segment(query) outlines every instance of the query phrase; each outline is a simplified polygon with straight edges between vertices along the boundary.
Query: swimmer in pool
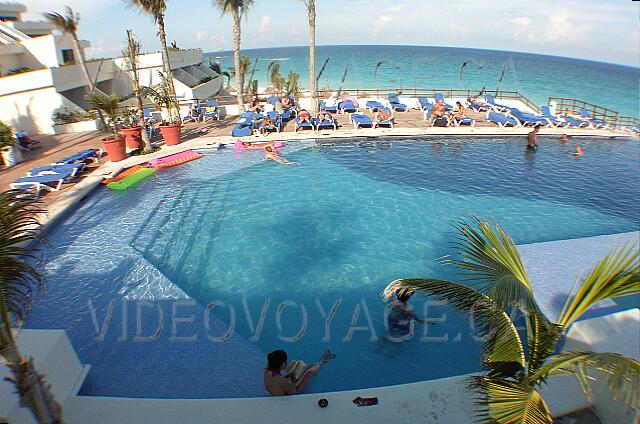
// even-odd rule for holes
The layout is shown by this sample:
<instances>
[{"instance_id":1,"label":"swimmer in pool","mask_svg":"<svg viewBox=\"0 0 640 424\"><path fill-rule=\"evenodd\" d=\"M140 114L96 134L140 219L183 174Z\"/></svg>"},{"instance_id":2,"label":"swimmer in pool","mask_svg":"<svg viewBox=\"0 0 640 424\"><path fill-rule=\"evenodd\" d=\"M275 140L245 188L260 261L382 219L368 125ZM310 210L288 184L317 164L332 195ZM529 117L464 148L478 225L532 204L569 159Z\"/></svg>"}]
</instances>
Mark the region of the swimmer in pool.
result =
<instances>
[{"instance_id":1,"label":"swimmer in pool","mask_svg":"<svg viewBox=\"0 0 640 424\"><path fill-rule=\"evenodd\" d=\"M538 149L537 136L540 127L536 125L532 131L528 134L527 139L527 150L529 150L534 151Z\"/></svg>"},{"instance_id":2,"label":"swimmer in pool","mask_svg":"<svg viewBox=\"0 0 640 424\"><path fill-rule=\"evenodd\" d=\"M300 165L299 163L295 162L291 162L284 158L280 156L274 148L273 146L269 145L268 144L265 148L265 160L272 160L280 164L289 165Z\"/></svg>"},{"instance_id":3,"label":"swimmer in pool","mask_svg":"<svg viewBox=\"0 0 640 424\"><path fill-rule=\"evenodd\" d=\"M575 156L582 156L584 153L582 148L580 144L576 145L576 149L574 153L572 154Z\"/></svg>"}]
</instances>

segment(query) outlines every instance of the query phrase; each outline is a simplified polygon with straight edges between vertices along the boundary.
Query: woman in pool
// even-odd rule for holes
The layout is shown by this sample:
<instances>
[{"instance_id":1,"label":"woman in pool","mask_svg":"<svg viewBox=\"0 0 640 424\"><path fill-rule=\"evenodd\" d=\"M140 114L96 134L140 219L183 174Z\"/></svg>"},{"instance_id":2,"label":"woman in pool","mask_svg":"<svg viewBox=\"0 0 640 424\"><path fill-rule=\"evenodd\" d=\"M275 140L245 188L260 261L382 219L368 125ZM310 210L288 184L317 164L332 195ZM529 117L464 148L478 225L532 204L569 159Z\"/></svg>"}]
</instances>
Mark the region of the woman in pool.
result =
<instances>
[{"instance_id":1,"label":"woman in pool","mask_svg":"<svg viewBox=\"0 0 640 424\"><path fill-rule=\"evenodd\" d=\"M281 396L294 395L303 392L311 381L318 373L323 364L335 358L335 355L329 351L325 351L320 359L316 364L309 366L297 381L292 373L282 376L281 372L287 368L287 354L282 350L276 350L268 354L267 359L267 366L264 371L264 380L265 390L272 396Z\"/></svg>"},{"instance_id":2,"label":"woman in pool","mask_svg":"<svg viewBox=\"0 0 640 424\"><path fill-rule=\"evenodd\" d=\"M389 305L389 312L387 320L388 324L388 335L390 339L397 342L404 341L412 336L411 326L412 320L423 324L427 324L427 321L417 316L407 304L407 303L414 293L414 289L406 288L401 288L396 293L396 300Z\"/></svg>"},{"instance_id":3,"label":"woman in pool","mask_svg":"<svg viewBox=\"0 0 640 424\"><path fill-rule=\"evenodd\" d=\"M286 165L300 165L299 163L295 162L291 162L284 158L279 155L271 143L265 147L265 160L272 160L278 163Z\"/></svg>"}]
</instances>

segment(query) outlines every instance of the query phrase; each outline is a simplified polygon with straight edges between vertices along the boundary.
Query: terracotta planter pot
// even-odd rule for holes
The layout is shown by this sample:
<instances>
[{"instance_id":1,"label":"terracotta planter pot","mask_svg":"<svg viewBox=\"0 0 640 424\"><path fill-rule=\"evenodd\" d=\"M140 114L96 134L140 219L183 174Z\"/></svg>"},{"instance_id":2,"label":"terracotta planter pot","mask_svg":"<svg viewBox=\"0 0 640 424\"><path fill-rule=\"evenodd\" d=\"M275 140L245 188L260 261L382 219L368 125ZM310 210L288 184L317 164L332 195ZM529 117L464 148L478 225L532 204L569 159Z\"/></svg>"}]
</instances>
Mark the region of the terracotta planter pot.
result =
<instances>
[{"instance_id":1,"label":"terracotta planter pot","mask_svg":"<svg viewBox=\"0 0 640 424\"><path fill-rule=\"evenodd\" d=\"M125 138L120 136L113 136L115 137L106 138L101 141L105 150L106 151L110 161L115 162L121 161L127 158Z\"/></svg>"},{"instance_id":2,"label":"terracotta planter pot","mask_svg":"<svg viewBox=\"0 0 640 424\"><path fill-rule=\"evenodd\" d=\"M134 127L132 128L122 128L120 131L125 138L127 147L130 149L138 149L142 147L141 127Z\"/></svg>"},{"instance_id":3,"label":"terracotta planter pot","mask_svg":"<svg viewBox=\"0 0 640 424\"><path fill-rule=\"evenodd\" d=\"M180 143L180 136L181 124L174 124L170 125L162 126L159 127L166 145L172 146Z\"/></svg>"}]
</instances>

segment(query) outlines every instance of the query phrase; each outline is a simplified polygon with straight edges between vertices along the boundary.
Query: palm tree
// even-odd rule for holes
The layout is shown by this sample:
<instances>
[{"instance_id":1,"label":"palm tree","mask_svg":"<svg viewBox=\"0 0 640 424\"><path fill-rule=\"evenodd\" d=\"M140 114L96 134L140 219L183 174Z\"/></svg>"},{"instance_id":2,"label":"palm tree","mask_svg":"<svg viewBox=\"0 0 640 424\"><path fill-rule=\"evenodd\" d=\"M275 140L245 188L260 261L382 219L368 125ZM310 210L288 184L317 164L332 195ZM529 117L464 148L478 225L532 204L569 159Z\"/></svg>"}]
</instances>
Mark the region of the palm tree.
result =
<instances>
[{"instance_id":1,"label":"palm tree","mask_svg":"<svg viewBox=\"0 0 640 424\"><path fill-rule=\"evenodd\" d=\"M244 111L243 91L244 83L244 74L240 70L240 56L241 34L241 18L246 15L254 0L212 0L212 5L220 9L222 15L231 14L232 18L233 28L234 58L234 66L237 89L237 102L240 113Z\"/></svg>"},{"instance_id":2,"label":"palm tree","mask_svg":"<svg viewBox=\"0 0 640 424\"><path fill-rule=\"evenodd\" d=\"M244 99L245 87L244 89L245 83L246 78L247 80L247 75L250 71L251 59L247 56L242 56L240 60L239 69L239 74L236 73L235 67L230 69L232 75L236 81L236 85L238 86L237 90L241 93L242 98Z\"/></svg>"},{"instance_id":3,"label":"palm tree","mask_svg":"<svg viewBox=\"0 0 640 424\"><path fill-rule=\"evenodd\" d=\"M140 12L151 16L158 27L158 35L160 40L163 66L163 71L166 78L170 94L175 98L176 94L171 70L169 57L166 38L165 23L164 18L166 10L166 0L129 0L130 5L137 8ZM178 104L176 100L173 108L168 111L170 116L175 114L175 121L178 122L180 115Z\"/></svg>"},{"instance_id":4,"label":"palm tree","mask_svg":"<svg viewBox=\"0 0 640 424\"><path fill-rule=\"evenodd\" d=\"M269 65L267 71L269 80L277 95L279 95L284 90L285 82L284 78L280 71L280 63L273 61Z\"/></svg>"},{"instance_id":5,"label":"palm tree","mask_svg":"<svg viewBox=\"0 0 640 424\"><path fill-rule=\"evenodd\" d=\"M208 61L209 63L209 68L220 75L226 77L227 79L227 85L228 85L230 81L231 75L228 71L223 71L219 63L215 62L213 62L209 57Z\"/></svg>"},{"instance_id":6,"label":"palm tree","mask_svg":"<svg viewBox=\"0 0 640 424\"><path fill-rule=\"evenodd\" d=\"M74 55L79 62L90 92L91 93L95 93L95 86L91 78L86 64L86 60L84 50L80 48L77 32L80 19L80 15L74 12L71 7L66 6L66 13L65 15L55 12L44 13L43 16L48 22L52 24L60 31L64 34L71 34L73 42ZM103 128L107 128L104 117L101 111L98 111L100 121Z\"/></svg>"},{"instance_id":7,"label":"palm tree","mask_svg":"<svg viewBox=\"0 0 640 424\"><path fill-rule=\"evenodd\" d=\"M473 218L470 223L463 220L457 224L456 256L443 259L443 263L454 267L464 283L428 278L400 279L389 284L382 295L388 299L399 289L404 287L416 289L438 300L444 300L463 313L475 318L480 333L486 339L484 363L487 372L480 376L471 377L471 385L478 393L479 414L482 422L535 424L552 422L551 415L545 402L536 388L545 383L549 376L572 374L577 376L583 388L588 393L587 371L598 371L605 375L613 397L632 407L638 408L640 384L640 361L613 353L599 353L587 351L565 351L552 355L562 334L589 308L602 300L640 293L640 271L637 245L619 248L606 255L591 271L573 297L569 297L555 322L549 321L540 310L533 296L533 290L513 240L499 225L489 223L479 218ZM507 312L515 308L524 313L526 328L522 337Z\"/></svg>"},{"instance_id":8,"label":"palm tree","mask_svg":"<svg viewBox=\"0 0 640 424\"><path fill-rule=\"evenodd\" d=\"M316 17L315 0L304 0L307 10L307 15L310 35L309 42L309 85L312 97L311 112L314 116L317 112L318 104L318 97L317 82L315 72L315 41Z\"/></svg>"},{"instance_id":9,"label":"palm tree","mask_svg":"<svg viewBox=\"0 0 640 424\"><path fill-rule=\"evenodd\" d=\"M24 357L19 350L13 334L12 325L21 324L29 307L33 292L42 287L44 280L42 274L28 261L35 258L33 252L26 247L29 243L40 239L36 214L42 212L34 201L23 198L23 193L12 191L0 193L0 354L5 364L11 371L12 377L7 379L13 383L20 398L21 405L30 409L38 423L63 423L62 409L52 394L50 385L45 382L44 376L36 370L33 359Z\"/></svg>"},{"instance_id":10,"label":"palm tree","mask_svg":"<svg viewBox=\"0 0 640 424\"><path fill-rule=\"evenodd\" d=\"M123 55L125 58L130 72L130 76L133 84L133 92L136 97L137 103L137 111L138 123L141 129L141 134L144 145L144 152L149 153L153 151L153 148L148 134L145 129L144 118L144 114L142 98L138 72L138 58L141 48L140 43L135 39L131 30L127 30L127 49L123 51Z\"/></svg>"}]
</instances>

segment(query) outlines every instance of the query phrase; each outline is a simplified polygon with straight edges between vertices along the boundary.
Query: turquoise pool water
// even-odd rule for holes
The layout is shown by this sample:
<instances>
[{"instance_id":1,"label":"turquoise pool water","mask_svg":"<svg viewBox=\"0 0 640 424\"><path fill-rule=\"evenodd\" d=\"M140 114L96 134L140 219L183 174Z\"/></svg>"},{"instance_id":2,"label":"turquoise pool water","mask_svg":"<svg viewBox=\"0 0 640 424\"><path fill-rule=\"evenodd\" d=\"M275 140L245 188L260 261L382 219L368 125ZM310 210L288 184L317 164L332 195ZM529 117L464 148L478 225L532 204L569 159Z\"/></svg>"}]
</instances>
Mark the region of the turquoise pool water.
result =
<instances>
[{"instance_id":1,"label":"turquoise pool water","mask_svg":"<svg viewBox=\"0 0 640 424\"><path fill-rule=\"evenodd\" d=\"M203 159L160 172L128 192L114 192L100 187L77 210L49 232L52 248L46 252L47 291L36 301L27 326L33 328L65 328L82 362L92 366L80 394L93 395L174 398L241 397L262 396L262 369L266 352L282 347L293 357L313 361L327 348L338 356L311 384L310 392L334 391L405 383L466 373L479 370L481 346L475 339L470 322L444 306L416 298L411 304L418 314L433 318L434 325L418 326L413 339L399 345L384 341L384 304L378 295L387 283L401 277L432 276L449 277L433 260L450 252L451 222L470 212L498 220L520 244L638 230L640 194L639 143L630 140L580 139L586 155L578 159L572 156L576 141L565 144L542 136L538 153L527 153L520 138L480 138L343 140L332 146L319 146L312 140L287 145L284 155L302 166L281 166L263 161L260 152L206 151Z\"/></svg>"}]
</instances>

